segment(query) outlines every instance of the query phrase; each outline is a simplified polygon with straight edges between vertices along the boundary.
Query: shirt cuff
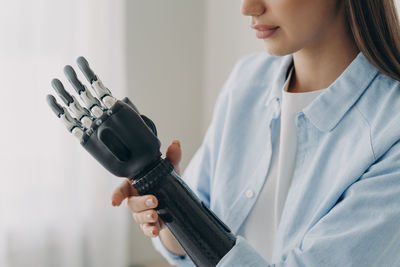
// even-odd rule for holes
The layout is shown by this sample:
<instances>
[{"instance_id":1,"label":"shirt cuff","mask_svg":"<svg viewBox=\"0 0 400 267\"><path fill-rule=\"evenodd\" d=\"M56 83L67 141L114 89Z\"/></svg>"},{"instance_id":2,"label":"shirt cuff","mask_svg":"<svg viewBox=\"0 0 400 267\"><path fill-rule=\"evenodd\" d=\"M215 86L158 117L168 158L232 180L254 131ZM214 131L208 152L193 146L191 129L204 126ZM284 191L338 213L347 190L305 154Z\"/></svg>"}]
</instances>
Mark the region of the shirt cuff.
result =
<instances>
[{"instance_id":1,"label":"shirt cuff","mask_svg":"<svg viewBox=\"0 0 400 267\"><path fill-rule=\"evenodd\" d=\"M185 256L181 256L173 253L166 248L159 237L151 238L153 245L158 252L161 253L164 258L172 265L176 265L182 267L191 267L195 266L191 260L187 255Z\"/></svg>"},{"instance_id":2,"label":"shirt cuff","mask_svg":"<svg viewBox=\"0 0 400 267\"><path fill-rule=\"evenodd\" d=\"M259 254L256 251L243 237L237 236L236 242L234 246L221 260L216 267L235 267L252 266L256 267L257 266L269 266L269 263Z\"/></svg>"}]
</instances>

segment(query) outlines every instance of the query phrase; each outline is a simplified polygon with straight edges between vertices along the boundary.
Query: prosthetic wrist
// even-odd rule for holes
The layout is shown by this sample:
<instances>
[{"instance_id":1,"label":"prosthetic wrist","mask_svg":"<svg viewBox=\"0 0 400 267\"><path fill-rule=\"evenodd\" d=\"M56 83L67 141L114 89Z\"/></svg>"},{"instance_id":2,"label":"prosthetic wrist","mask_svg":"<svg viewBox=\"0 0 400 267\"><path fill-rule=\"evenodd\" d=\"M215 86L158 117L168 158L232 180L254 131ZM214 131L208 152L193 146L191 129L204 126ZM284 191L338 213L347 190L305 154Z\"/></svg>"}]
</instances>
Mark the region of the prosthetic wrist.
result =
<instances>
[{"instance_id":1,"label":"prosthetic wrist","mask_svg":"<svg viewBox=\"0 0 400 267\"><path fill-rule=\"evenodd\" d=\"M64 67L64 73L83 102L85 107L81 106L74 96L70 95L58 79L52 80L52 85L61 99L67 107L60 106L53 95L47 95L47 101L54 112L60 118L71 133L78 138L82 146L100 163L109 171L116 176L129 178L140 195L151 194L155 195L159 202L157 209L158 214L192 260L198 266L215 266L234 245L236 239L227 226L216 217L199 199L174 171L171 163L166 159L161 159L160 146L155 125L149 118L140 114L138 110L128 98L117 100L92 71L84 58L80 57L76 62L98 97L93 96L85 85L80 82L73 68L69 66Z\"/></svg>"}]
</instances>

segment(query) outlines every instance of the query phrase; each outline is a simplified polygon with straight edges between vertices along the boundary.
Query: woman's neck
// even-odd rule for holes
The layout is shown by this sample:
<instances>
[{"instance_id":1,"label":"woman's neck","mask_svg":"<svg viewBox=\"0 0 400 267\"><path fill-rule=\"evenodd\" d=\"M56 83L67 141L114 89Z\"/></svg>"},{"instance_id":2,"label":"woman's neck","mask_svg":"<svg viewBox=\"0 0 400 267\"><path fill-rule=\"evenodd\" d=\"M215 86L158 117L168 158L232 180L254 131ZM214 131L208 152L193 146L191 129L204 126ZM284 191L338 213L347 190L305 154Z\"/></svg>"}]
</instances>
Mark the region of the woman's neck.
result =
<instances>
[{"instance_id":1,"label":"woman's neck","mask_svg":"<svg viewBox=\"0 0 400 267\"><path fill-rule=\"evenodd\" d=\"M326 88L336 80L347 67L352 62L359 52L352 36L344 22L338 22L337 27L332 27L330 31L318 38L318 42L303 48L293 54L294 64L294 68L289 86L288 91L293 92L308 92Z\"/></svg>"}]
</instances>

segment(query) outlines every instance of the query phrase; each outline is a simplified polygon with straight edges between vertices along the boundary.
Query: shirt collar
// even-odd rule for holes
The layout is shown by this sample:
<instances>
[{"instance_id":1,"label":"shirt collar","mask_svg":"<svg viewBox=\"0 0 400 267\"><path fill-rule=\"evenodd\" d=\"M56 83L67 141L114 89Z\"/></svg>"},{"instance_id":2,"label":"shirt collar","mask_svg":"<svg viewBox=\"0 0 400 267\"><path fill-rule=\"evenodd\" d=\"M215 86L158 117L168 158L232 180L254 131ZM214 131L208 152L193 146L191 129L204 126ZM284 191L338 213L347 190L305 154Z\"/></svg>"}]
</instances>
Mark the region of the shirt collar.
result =
<instances>
[{"instance_id":1,"label":"shirt collar","mask_svg":"<svg viewBox=\"0 0 400 267\"><path fill-rule=\"evenodd\" d=\"M337 79L315 99L307 106L303 110L304 115L320 130L326 132L330 131L338 124L345 114L359 98L368 87L379 72L365 57L361 52L357 56ZM273 100L280 100L282 96L282 88L286 80L286 75L288 68L293 61L293 55L284 56L278 71L278 75L274 79L271 93L267 101L267 106Z\"/></svg>"},{"instance_id":2,"label":"shirt collar","mask_svg":"<svg viewBox=\"0 0 400 267\"><path fill-rule=\"evenodd\" d=\"M277 75L275 75L275 77L272 81L272 89L270 94L266 102L266 105L270 105L272 101L280 100L282 96L282 89L284 85L286 80L286 76L288 69L291 65L293 61L293 56L291 55L286 55L288 56L283 56L280 64L278 68ZM268 81L266 81L267 83L268 85Z\"/></svg>"}]
</instances>

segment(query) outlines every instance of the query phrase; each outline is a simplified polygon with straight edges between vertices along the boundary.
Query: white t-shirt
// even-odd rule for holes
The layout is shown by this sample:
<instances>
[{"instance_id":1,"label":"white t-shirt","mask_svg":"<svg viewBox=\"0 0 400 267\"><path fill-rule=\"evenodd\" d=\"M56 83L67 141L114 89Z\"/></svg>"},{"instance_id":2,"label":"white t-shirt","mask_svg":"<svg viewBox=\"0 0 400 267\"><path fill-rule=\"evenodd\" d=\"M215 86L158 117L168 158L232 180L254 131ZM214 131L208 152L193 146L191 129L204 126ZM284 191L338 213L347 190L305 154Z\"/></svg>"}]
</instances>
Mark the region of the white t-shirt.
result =
<instances>
[{"instance_id":1,"label":"white t-shirt","mask_svg":"<svg viewBox=\"0 0 400 267\"><path fill-rule=\"evenodd\" d=\"M296 113L300 111L315 99L325 89L302 93L292 93L287 91L293 68L292 68L282 89L281 123L280 132L280 136L275 144L272 144L272 159L270 168L263 188L252 210L244 223L237 233L242 236L266 259L271 259L272 255L275 232L279 224L280 218L290 185L295 165L295 160L297 145L296 127L295 122Z\"/></svg>"}]
</instances>

